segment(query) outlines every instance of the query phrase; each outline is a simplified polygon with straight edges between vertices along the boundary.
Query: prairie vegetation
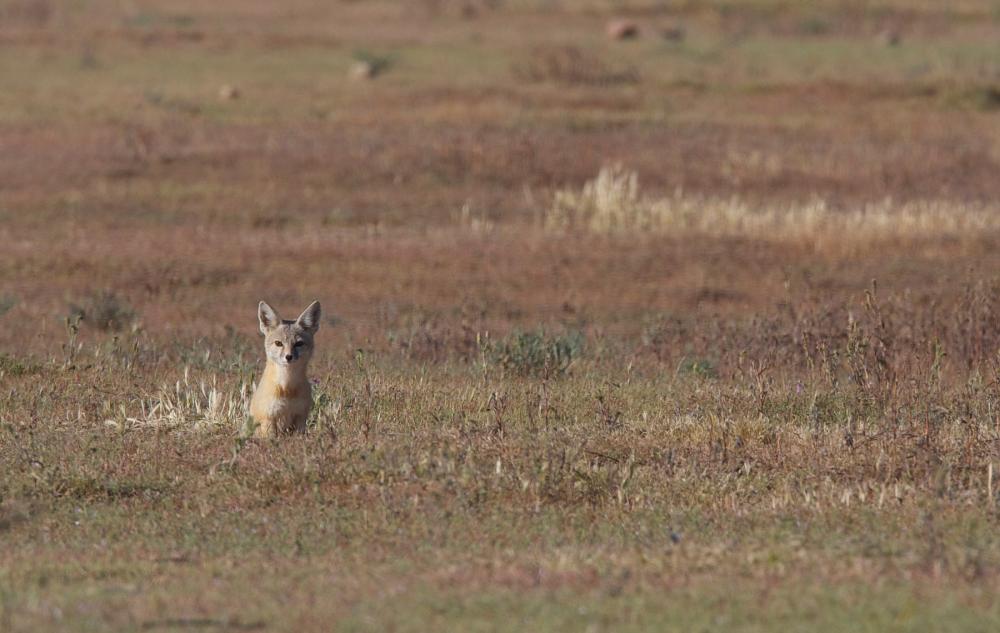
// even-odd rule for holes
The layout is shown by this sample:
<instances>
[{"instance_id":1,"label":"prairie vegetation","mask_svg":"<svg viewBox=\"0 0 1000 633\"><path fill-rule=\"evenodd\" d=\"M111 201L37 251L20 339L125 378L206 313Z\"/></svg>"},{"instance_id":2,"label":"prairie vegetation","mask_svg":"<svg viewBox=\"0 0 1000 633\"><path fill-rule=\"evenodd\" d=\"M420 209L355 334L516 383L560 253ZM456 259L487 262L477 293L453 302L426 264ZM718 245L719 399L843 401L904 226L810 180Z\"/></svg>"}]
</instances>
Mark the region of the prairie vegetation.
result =
<instances>
[{"instance_id":1,"label":"prairie vegetation","mask_svg":"<svg viewBox=\"0 0 1000 633\"><path fill-rule=\"evenodd\" d=\"M586 182L581 192L566 190L556 191L553 203L544 216L544 225L553 230L633 234L660 233L676 236L701 235L719 238L748 238L757 240L858 248L881 242L953 238L995 233L1000 229L1000 214L995 206L939 201L924 201L895 204L889 199L873 203L838 209L821 200L789 204L751 204L736 198L719 199L685 197L681 192L671 197L650 199L641 195L637 174L618 165L602 168L596 178Z\"/></svg>"},{"instance_id":2,"label":"prairie vegetation","mask_svg":"<svg viewBox=\"0 0 1000 633\"><path fill-rule=\"evenodd\" d=\"M1000 23L989 2L714 2L365 1L68 3L0 0L0 359L0 631L267 630L486 630L993 631L1000 625L997 487L1000 481L1000 245L997 94ZM315 298L325 305L312 370L315 400L307 435L272 442L247 439L247 403L263 362L255 314L258 299L289 310ZM612 42L604 33L611 18L635 21L638 37Z\"/></svg>"}]
</instances>

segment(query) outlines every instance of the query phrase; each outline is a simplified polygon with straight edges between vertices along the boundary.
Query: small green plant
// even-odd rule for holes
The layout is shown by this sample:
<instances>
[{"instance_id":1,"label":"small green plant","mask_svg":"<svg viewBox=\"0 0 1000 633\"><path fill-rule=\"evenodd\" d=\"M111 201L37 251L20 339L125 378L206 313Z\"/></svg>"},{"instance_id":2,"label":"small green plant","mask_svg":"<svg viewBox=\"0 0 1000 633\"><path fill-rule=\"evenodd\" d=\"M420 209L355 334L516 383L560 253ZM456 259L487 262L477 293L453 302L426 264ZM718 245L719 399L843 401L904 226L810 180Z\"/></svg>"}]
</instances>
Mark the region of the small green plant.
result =
<instances>
[{"instance_id":1,"label":"small green plant","mask_svg":"<svg viewBox=\"0 0 1000 633\"><path fill-rule=\"evenodd\" d=\"M549 376L565 374L573 362L583 353L584 335L576 330L558 335L548 335L542 330L525 332L515 332L501 341L492 345L490 352L491 359L505 370L516 374Z\"/></svg>"},{"instance_id":2,"label":"small green plant","mask_svg":"<svg viewBox=\"0 0 1000 633\"><path fill-rule=\"evenodd\" d=\"M16 376L32 374L40 371L41 367L36 363L29 359L19 358L6 354L0 353L0 375L7 375Z\"/></svg>"},{"instance_id":3,"label":"small green plant","mask_svg":"<svg viewBox=\"0 0 1000 633\"><path fill-rule=\"evenodd\" d=\"M8 295L0 296L0 316L2 316L13 308L16 304L16 299L13 297Z\"/></svg>"},{"instance_id":4,"label":"small green plant","mask_svg":"<svg viewBox=\"0 0 1000 633\"><path fill-rule=\"evenodd\" d=\"M352 57L355 62L367 65L368 71L371 77L379 76L390 69L394 62L394 56L376 53L365 49L360 49L353 52Z\"/></svg>"},{"instance_id":5,"label":"small green plant","mask_svg":"<svg viewBox=\"0 0 1000 633\"><path fill-rule=\"evenodd\" d=\"M105 290L93 293L78 304L74 303L70 304L68 318L78 323L82 322L102 331L111 332L121 331L135 322L137 315L134 309L126 300L110 290Z\"/></svg>"},{"instance_id":6,"label":"small green plant","mask_svg":"<svg viewBox=\"0 0 1000 633\"><path fill-rule=\"evenodd\" d=\"M968 102L973 108L985 111L994 111L1000 108L1000 86L990 85L989 86L977 87L969 89L965 92L965 97L964 101Z\"/></svg>"},{"instance_id":7,"label":"small green plant","mask_svg":"<svg viewBox=\"0 0 1000 633\"><path fill-rule=\"evenodd\" d=\"M822 35L829 33L831 29L831 24L827 19L821 16L812 16L802 19L799 26L802 33L815 36Z\"/></svg>"},{"instance_id":8,"label":"small green plant","mask_svg":"<svg viewBox=\"0 0 1000 633\"><path fill-rule=\"evenodd\" d=\"M340 414L341 410L341 403L334 400L332 396L316 381L314 381L312 393L313 402L307 422L307 427L314 430L320 430L335 431L335 425Z\"/></svg>"},{"instance_id":9,"label":"small green plant","mask_svg":"<svg viewBox=\"0 0 1000 633\"><path fill-rule=\"evenodd\" d=\"M715 378L719 375L713 362L705 358L689 357L684 357L678 365L678 374L692 376L700 378Z\"/></svg>"}]
</instances>

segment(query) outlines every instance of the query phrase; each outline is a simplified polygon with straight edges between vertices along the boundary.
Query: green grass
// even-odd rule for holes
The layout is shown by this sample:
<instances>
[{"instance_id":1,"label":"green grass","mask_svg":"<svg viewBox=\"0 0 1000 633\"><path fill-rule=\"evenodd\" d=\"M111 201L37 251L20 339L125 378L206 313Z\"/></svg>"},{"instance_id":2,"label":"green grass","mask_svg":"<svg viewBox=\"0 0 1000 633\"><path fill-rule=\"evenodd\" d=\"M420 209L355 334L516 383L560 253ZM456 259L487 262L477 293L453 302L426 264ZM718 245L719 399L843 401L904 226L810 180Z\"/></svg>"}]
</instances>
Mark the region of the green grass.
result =
<instances>
[{"instance_id":1,"label":"green grass","mask_svg":"<svg viewBox=\"0 0 1000 633\"><path fill-rule=\"evenodd\" d=\"M197 118L214 122L244 123L338 118L346 111L366 107L373 95L402 96L433 90L519 88L513 68L532 59L532 46L444 39L420 45L392 43L358 48L346 43L331 48L305 45L268 49L241 44L210 51L197 44L140 49L116 43L95 49L93 66L82 64L82 49L39 52L29 47L0 61L0 72L9 88L0 99L0 119L8 123L55 122L68 118L115 122L142 106L150 120L167 117ZM862 85L872 82L975 85L993 82L997 45L991 41L958 37L905 40L899 47L887 47L869 39L848 38L754 37L731 41L712 35L697 35L679 45L666 45L651 37L622 49L596 39L585 46L610 64L627 64L638 69L642 94L669 94L677 82L695 82L710 90L763 89L777 85L808 85L820 80ZM347 72L359 49L392 59L391 67L371 83L351 81ZM237 86L240 98L220 101L218 94L222 85Z\"/></svg>"},{"instance_id":2,"label":"green grass","mask_svg":"<svg viewBox=\"0 0 1000 633\"><path fill-rule=\"evenodd\" d=\"M18 406L3 428L0 524L7 547L0 557L3 616L13 630L56 631L70 621L76 630L207 627L300 631L323 625L345 630L623 630L854 631L990 630L1000 618L991 590L1000 559L995 510L984 496L982 462L990 453L968 426L943 422L932 454L920 444L921 409L915 406L894 442L875 434L852 451L843 446L845 429L885 426L883 415L850 387L826 387L833 407L850 413L814 420L814 403L792 383L778 382L759 392L756 380L624 373L589 353L564 377L508 376L499 362L421 365L377 355L322 382L321 425L304 438L245 443L236 438L239 420L207 429L143 429L102 422L117 411L88 413L89 422L32 426L29 410L59 421L68 406L90 411L106 399L67 401L22 382ZM48 379L125 384L128 375L176 377L171 355L138 355L127 371L116 357L130 347L82 353L71 371L45 365ZM987 416L971 402L985 396L961 388L936 395L938 406ZM223 390L232 390L238 377L221 375ZM136 404L126 397L124 411L134 416ZM208 366L195 375L220 375Z\"/></svg>"},{"instance_id":3,"label":"green grass","mask_svg":"<svg viewBox=\"0 0 1000 633\"><path fill-rule=\"evenodd\" d=\"M845 632L992 631L1000 622L1000 612L985 595L980 605L971 607L946 591L931 597L920 595L908 588L882 587L875 589L862 585L813 586L806 581L806 587L773 589L739 582L695 591L666 588L638 595L614 596L614 588L584 596L559 592L535 592L527 597L516 592L494 592L470 595L409 595L387 607L384 601L363 606L342 627L348 631L392 630L397 631L522 631L527 629L551 631L649 631L708 632L721 630L751 633L776 630L800 632Z\"/></svg>"}]
</instances>

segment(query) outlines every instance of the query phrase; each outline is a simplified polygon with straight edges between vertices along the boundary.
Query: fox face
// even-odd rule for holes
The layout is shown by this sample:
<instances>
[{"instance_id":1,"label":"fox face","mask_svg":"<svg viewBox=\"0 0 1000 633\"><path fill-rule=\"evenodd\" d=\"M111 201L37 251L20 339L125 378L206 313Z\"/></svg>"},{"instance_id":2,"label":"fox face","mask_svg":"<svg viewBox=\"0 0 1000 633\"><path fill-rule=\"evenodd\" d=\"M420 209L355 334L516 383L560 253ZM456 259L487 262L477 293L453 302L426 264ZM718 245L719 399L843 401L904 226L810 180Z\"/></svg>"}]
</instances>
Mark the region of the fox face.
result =
<instances>
[{"instance_id":1,"label":"fox face","mask_svg":"<svg viewBox=\"0 0 1000 633\"><path fill-rule=\"evenodd\" d=\"M262 300L259 305L258 314L260 329L265 338L265 351L268 361L278 366L287 367L307 363L311 357L314 346L314 335L319 327L321 308L318 301L312 302L296 320L282 320L274 309Z\"/></svg>"}]
</instances>

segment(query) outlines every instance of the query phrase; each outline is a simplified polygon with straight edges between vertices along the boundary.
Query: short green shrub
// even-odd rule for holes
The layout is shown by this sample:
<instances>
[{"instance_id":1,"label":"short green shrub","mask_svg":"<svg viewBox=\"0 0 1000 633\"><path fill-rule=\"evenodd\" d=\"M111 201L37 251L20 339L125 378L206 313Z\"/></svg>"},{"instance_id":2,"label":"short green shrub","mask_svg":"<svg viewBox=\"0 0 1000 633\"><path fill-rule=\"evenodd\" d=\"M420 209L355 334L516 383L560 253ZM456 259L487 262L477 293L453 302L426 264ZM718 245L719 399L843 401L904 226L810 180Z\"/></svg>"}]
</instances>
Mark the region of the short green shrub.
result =
<instances>
[{"instance_id":1,"label":"short green shrub","mask_svg":"<svg viewBox=\"0 0 1000 633\"><path fill-rule=\"evenodd\" d=\"M16 300L13 296L4 295L0 297L0 317L12 309L16 304Z\"/></svg>"},{"instance_id":2,"label":"short green shrub","mask_svg":"<svg viewBox=\"0 0 1000 633\"><path fill-rule=\"evenodd\" d=\"M718 377L718 372L714 363L709 359L693 357L684 357L678 366L678 374L693 376L701 378L714 378Z\"/></svg>"},{"instance_id":3,"label":"short green shrub","mask_svg":"<svg viewBox=\"0 0 1000 633\"><path fill-rule=\"evenodd\" d=\"M113 291L106 290L99 292L95 292L78 304L70 304L70 317L103 331L118 332L133 324L137 318L136 312L128 302Z\"/></svg>"},{"instance_id":4,"label":"short green shrub","mask_svg":"<svg viewBox=\"0 0 1000 633\"><path fill-rule=\"evenodd\" d=\"M32 359L20 358L5 354L0 353L0 375L5 374L15 376L33 374L41 371L41 366Z\"/></svg>"},{"instance_id":5,"label":"short green shrub","mask_svg":"<svg viewBox=\"0 0 1000 633\"><path fill-rule=\"evenodd\" d=\"M585 336L580 331L572 331L557 335L548 335L542 330L526 332L516 331L501 341L489 346L489 354L493 361L499 365L506 371L522 375L536 375L549 376L566 374L574 360L581 357Z\"/></svg>"}]
</instances>

